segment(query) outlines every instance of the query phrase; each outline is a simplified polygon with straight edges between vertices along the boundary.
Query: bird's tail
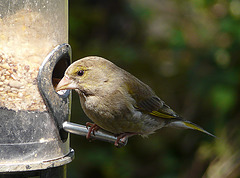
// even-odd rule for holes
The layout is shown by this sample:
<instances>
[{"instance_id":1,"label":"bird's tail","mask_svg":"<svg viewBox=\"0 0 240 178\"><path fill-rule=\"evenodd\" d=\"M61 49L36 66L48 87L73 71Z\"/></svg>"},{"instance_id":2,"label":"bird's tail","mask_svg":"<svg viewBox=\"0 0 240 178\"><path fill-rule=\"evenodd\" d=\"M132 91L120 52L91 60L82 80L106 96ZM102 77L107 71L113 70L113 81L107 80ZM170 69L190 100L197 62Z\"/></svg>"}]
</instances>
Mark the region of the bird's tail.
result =
<instances>
[{"instance_id":1,"label":"bird's tail","mask_svg":"<svg viewBox=\"0 0 240 178\"><path fill-rule=\"evenodd\" d=\"M199 126L189 121L181 121L177 120L179 121L174 121L166 125L169 127L181 128L190 129L197 130L204 133L216 138L216 136L210 133Z\"/></svg>"}]
</instances>

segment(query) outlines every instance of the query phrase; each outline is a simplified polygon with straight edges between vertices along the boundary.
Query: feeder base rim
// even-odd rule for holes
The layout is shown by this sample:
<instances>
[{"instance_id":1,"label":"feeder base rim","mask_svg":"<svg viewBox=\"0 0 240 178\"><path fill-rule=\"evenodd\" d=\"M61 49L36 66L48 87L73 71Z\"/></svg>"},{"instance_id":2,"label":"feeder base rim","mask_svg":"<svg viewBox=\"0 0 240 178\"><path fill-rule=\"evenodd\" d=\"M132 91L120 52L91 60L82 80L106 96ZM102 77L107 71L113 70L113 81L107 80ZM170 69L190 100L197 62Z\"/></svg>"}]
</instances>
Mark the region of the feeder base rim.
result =
<instances>
[{"instance_id":1,"label":"feeder base rim","mask_svg":"<svg viewBox=\"0 0 240 178\"><path fill-rule=\"evenodd\" d=\"M0 164L0 174L3 173L19 172L30 171L42 170L52 168L57 167L70 163L74 158L74 151L71 147L70 150L70 151L66 156L53 160L38 162L26 163L8 164Z\"/></svg>"}]
</instances>

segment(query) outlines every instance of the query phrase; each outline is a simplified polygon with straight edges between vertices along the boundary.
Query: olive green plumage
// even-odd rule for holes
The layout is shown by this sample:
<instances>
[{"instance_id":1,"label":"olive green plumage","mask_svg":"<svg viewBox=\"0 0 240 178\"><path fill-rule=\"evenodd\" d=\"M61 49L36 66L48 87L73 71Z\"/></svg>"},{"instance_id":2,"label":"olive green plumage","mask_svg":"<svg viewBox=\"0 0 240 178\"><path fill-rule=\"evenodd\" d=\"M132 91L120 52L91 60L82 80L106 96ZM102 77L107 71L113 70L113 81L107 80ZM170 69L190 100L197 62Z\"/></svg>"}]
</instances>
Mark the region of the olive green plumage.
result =
<instances>
[{"instance_id":1,"label":"olive green plumage","mask_svg":"<svg viewBox=\"0 0 240 178\"><path fill-rule=\"evenodd\" d=\"M200 127L188 121L184 120L167 105L153 92L151 88L129 73L113 64L113 63L103 58L95 56L91 56L80 59L69 66L65 73L65 77L60 82L57 87L57 90L70 89L75 89L78 93L80 97L81 106L88 117L101 128L118 135L125 133L131 135L138 134L144 136L148 135L163 127L175 127L188 128L201 131L212 136L214 136Z\"/></svg>"}]
</instances>

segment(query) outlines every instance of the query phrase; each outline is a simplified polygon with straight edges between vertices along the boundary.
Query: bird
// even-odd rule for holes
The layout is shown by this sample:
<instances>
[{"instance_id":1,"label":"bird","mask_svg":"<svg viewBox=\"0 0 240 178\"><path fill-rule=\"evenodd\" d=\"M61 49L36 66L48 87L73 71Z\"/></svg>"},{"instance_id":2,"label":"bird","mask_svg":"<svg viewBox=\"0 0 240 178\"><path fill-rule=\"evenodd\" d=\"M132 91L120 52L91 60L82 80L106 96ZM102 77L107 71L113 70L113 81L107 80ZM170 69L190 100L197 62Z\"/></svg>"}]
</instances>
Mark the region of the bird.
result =
<instances>
[{"instance_id":1,"label":"bird","mask_svg":"<svg viewBox=\"0 0 240 178\"><path fill-rule=\"evenodd\" d=\"M215 136L196 124L184 119L174 111L161 99L160 99L150 87L128 72L106 59L96 56L88 56L73 62L66 70L63 77L58 84L55 91L74 89L78 93L80 100L81 106L87 117L94 123L87 122L86 126L91 128L88 130L87 139L91 138L91 133L95 134L95 131L102 129L112 133L117 137L114 145L117 147L131 136L138 135L145 137L164 127L169 127L191 129L199 131L214 137Z\"/></svg>"}]
</instances>

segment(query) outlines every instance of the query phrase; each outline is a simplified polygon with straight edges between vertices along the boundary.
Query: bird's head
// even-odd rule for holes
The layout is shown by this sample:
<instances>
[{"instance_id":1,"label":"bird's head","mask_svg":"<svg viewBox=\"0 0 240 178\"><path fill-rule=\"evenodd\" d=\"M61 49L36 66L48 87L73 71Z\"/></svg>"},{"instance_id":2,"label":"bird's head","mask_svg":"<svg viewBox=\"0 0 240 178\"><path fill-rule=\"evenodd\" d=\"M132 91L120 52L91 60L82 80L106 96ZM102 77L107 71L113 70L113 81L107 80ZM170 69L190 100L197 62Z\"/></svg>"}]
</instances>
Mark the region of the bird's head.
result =
<instances>
[{"instance_id":1,"label":"bird's head","mask_svg":"<svg viewBox=\"0 0 240 178\"><path fill-rule=\"evenodd\" d=\"M95 56L89 56L91 57L86 57L76 61L69 66L65 72L64 76L58 84L56 88L56 91L64 90L69 89L73 89L77 91L79 93L83 93L88 95L92 95L96 93L97 92L101 92L102 87L106 88L111 82L114 77L112 74L115 74L117 70L118 72L118 67L109 61L103 58Z\"/></svg>"}]
</instances>

